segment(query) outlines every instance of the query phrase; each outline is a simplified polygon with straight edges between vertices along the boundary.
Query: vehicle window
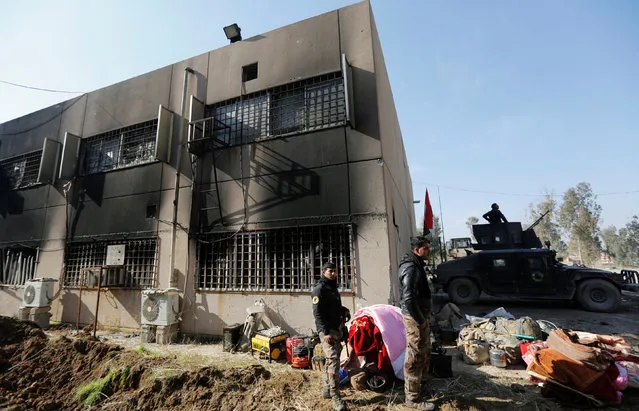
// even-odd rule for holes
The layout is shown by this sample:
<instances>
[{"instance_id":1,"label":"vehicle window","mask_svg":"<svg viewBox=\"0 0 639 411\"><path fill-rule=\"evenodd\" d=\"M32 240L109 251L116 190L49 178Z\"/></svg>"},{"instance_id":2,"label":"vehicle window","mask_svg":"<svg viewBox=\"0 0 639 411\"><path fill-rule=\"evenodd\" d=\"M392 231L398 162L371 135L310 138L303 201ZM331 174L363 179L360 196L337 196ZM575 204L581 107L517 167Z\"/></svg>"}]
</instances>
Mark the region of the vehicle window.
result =
<instances>
[{"instance_id":1,"label":"vehicle window","mask_svg":"<svg viewBox=\"0 0 639 411\"><path fill-rule=\"evenodd\" d=\"M506 265L506 260L504 259L493 259L493 267L505 267Z\"/></svg>"}]
</instances>

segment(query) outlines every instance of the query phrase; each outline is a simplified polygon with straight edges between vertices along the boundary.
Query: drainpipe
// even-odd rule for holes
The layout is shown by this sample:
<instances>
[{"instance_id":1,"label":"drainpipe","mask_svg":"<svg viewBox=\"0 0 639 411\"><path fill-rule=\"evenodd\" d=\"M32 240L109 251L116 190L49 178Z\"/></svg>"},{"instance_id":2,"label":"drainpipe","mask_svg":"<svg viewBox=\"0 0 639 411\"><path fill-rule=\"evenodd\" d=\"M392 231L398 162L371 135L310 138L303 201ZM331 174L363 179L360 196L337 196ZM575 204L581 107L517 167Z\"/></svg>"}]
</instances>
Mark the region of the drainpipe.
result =
<instances>
[{"instance_id":1,"label":"drainpipe","mask_svg":"<svg viewBox=\"0 0 639 411\"><path fill-rule=\"evenodd\" d=\"M180 112L181 110L180 125L178 135L178 143L176 167L174 196L173 207L173 213L171 237L170 270L170 276L169 287L177 287L177 279L175 276L175 260L176 238L176 234L178 222L178 207L180 187L181 166L182 160L183 137L185 125L185 116L188 81L189 74L195 74L194 70L187 66L184 71L183 86Z\"/></svg>"}]
</instances>

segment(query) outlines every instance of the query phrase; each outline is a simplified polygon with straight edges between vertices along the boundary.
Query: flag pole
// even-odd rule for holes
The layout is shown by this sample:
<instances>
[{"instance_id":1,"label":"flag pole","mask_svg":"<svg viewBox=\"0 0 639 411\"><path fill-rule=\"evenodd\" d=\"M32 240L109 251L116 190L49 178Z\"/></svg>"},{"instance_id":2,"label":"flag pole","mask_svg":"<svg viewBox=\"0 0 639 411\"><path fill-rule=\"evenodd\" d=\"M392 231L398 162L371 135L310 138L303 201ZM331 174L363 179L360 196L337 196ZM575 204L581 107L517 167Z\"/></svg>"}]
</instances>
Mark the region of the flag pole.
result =
<instances>
[{"instance_id":1,"label":"flag pole","mask_svg":"<svg viewBox=\"0 0 639 411\"><path fill-rule=\"evenodd\" d=\"M445 257L447 256L446 242L445 237L444 225L443 214L443 210L441 204L440 187L439 185L437 186L438 190L438 198L440 210L441 229L442 231L443 245L442 249L444 253L444 255L441 261L445 261Z\"/></svg>"}]
</instances>

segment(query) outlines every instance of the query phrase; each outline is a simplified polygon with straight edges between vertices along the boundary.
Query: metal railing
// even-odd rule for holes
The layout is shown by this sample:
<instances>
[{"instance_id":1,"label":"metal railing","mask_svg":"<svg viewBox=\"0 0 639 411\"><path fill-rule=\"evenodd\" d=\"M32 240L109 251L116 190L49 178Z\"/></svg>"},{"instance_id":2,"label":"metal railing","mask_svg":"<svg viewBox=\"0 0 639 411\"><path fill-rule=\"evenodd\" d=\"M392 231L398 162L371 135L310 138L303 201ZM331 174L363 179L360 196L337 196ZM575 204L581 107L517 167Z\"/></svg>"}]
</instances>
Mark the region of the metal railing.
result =
<instances>
[{"instance_id":1,"label":"metal railing","mask_svg":"<svg viewBox=\"0 0 639 411\"><path fill-rule=\"evenodd\" d=\"M16 189L28 187L37 183L42 154L42 150L38 150L30 153L24 154L0 161L0 190L5 189Z\"/></svg>"},{"instance_id":2,"label":"metal railing","mask_svg":"<svg viewBox=\"0 0 639 411\"><path fill-rule=\"evenodd\" d=\"M142 164L154 161L158 120L155 119L100 134L82 140L82 174L89 174Z\"/></svg>"},{"instance_id":3,"label":"metal railing","mask_svg":"<svg viewBox=\"0 0 639 411\"><path fill-rule=\"evenodd\" d=\"M132 288L152 288L155 284L158 256L158 244L157 239L142 239L138 240L116 241L118 240L75 243L68 243L65 250L65 263L64 286L76 287L80 285L83 269L105 266L108 245L125 244L124 273L123 287Z\"/></svg>"},{"instance_id":4,"label":"metal railing","mask_svg":"<svg viewBox=\"0 0 639 411\"><path fill-rule=\"evenodd\" d=\"M258 139L311 131L346 124L346 102L344 82L340 71L306 80L291 83L207 106L205 113L205 118L214 118L216 122L227 127L209 127L210 134L201 135L206 138L214 138L223 145L237 145L251 142Z\"/></svg>"},{"instance_id":5,"label":"metal railing","mask_svg":"<svg viewBox=\"0 0 639 411\"><path fill-rule=\"evenodd\" d=\"M321 273L321 267L327 260L336 263L338 274L338 286L343 291L353 291L354 269L354 240L353 227L350 223L336 225L312 226L242 232L231 236L227 233L219 233L208 235L199 241L197 249L197 288L203 290L254 291L286 291L309 292Z\"/></svg>"},{"instance_id":6,"label":"metal railing","mask_svg":"<svg viewBox=\"0 0 639 411\"><path fill-rule=\"evenodd\" d=\"M21 248L8 248L4 249L0 249L0 285L6 285L17 286L24 285L27 281L32 280L35 276L37 253L37 249Z\"/></svg>"}]
</instances>

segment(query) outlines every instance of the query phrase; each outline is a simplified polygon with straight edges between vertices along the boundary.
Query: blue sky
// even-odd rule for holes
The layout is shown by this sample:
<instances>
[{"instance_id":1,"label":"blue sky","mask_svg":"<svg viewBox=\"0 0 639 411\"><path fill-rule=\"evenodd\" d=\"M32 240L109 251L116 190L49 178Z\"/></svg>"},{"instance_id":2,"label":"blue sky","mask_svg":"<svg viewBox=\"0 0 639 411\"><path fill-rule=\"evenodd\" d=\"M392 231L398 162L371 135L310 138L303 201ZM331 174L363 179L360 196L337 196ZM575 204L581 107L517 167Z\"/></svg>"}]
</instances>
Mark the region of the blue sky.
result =
<instances>
[{"instance_id":1,"label":"blue sky","mask_svg":"<svg viewBox=\"0 0 639 411\"><path fill-rule=\"evenodd\" d=\"M510 221L528 220L527 207L547 191L558 195L581 181L590 182L603 208L603 225L623 226L639 209L639 183L636 178L639 150L639 3L632 0L600 1L576 0L552 1L443 1L371 0L394 95L412 175L415 199L421 199L427 186L437 215L439 190L447 238L468 234L464 222L469 215L479 216L497 201ZM345 0L303 1L282 0L190 1L110 1L48 1L6 2L0 15L0 80L59 90L90 91L228 44L221 27L236 21L248 37L353 3ZM21 89L0 83L0 123L75 96ZM418 221L423 211L421 204L415 207Z\"/></svg>"}]
</instances>

